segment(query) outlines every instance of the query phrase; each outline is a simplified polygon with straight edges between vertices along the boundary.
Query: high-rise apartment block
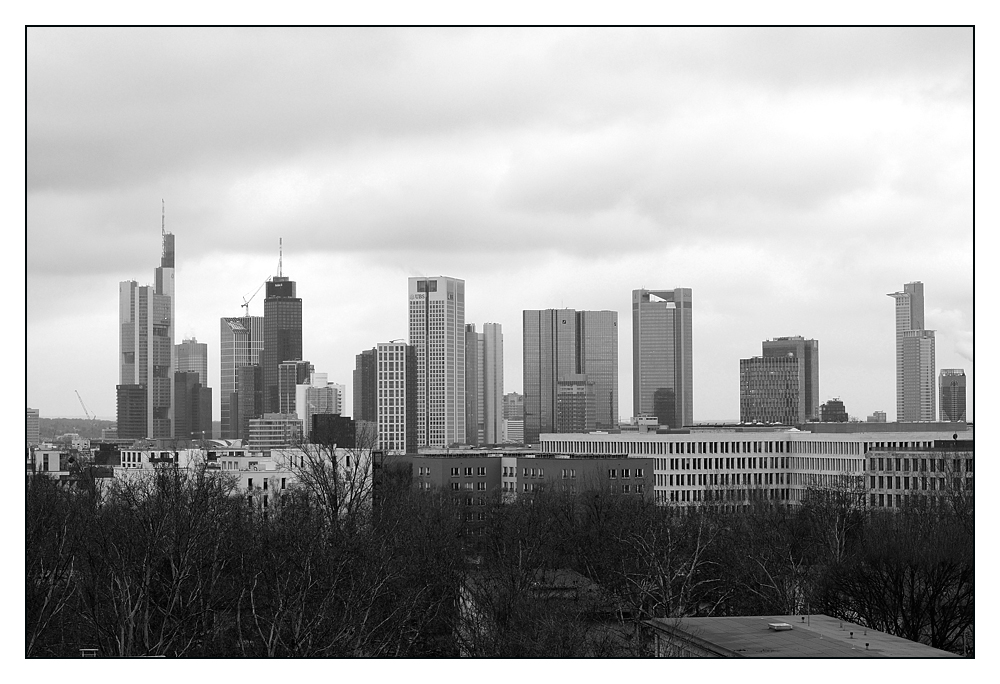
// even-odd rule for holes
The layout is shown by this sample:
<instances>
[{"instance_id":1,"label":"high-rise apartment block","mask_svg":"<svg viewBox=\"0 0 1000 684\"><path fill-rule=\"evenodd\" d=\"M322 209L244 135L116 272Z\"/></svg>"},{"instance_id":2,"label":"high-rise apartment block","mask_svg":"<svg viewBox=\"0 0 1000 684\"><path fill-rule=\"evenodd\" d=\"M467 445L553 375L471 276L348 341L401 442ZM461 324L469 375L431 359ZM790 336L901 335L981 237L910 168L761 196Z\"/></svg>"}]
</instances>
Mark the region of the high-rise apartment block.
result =
<instances>
[{"instance_id":1,"label":"high-rise apartment block","mask_svg":"<svg viewBox=\"0 0 1000 684\"><path fill-rule=\"evenodd\" d=\"M948 422L955 421L966 421L966 376L963 369L941 369L939 381L940 397L940 420Z\"/></svg>"},{"instance_id":2,"label":"high-rise apartment block","mask_svg":"<svg viewBox=\"0 0 1000 684\"><path fill-rule=\"evenodd\" d=\"M123 404L122 389L118 392L119 407L128 410L128 416L119 415L119 423L128 422L126 432L156 439L173 437L174 399L173 357L174 353L174 236L164 230L161 234L161 265L154 270L154 286L139 286L136 281L122 281L119 287L119 319L120 327L119 350L119 387L128 387L126 400ZM141 404L144 412L141 425L134 412ZM135 393L142 391L145 400L139 402Z\"/></svg>"},{"instance_id":3,"label":"high-rise apartment block","mask_svg":"<svg viewBox=\"0 0 1000 684\"><path fill-rule=\"evenodd\" d=\"M633 335L633 410L636 416L655 416L661 425L677 428L693 424L692 299L691 288L658 291L641 289L632 291Z\"/></svg>"},{"instance_id":4,"label":"high-rise apartment block","mask_svg":"<svg viewBox=\"0 0 1000 684\"><path fill-rule=\"evenodd\" d=\"M488 444L498 444L503 440L503 340L501 324L485 323L483 333L476 333L475 324L466 324L466 442L473 445Z\"/></svg>"},{"instance_id":5,"label":"high-rise apartment block","mask_svg":"<svg viewBox=\"0 0 1000 684\"><path fill-rule=\"evenodd\" d=\"M463 443L466 439L465 402L465 284L463 280L441 276L437 277L410 277L408 283L409 309L409 341L416 348L417 394L416 401L418 446L448 446L454 443Z\"/></svg>"},{"instance_id":6,"label":"high-rise apartment block","mask_svg":"<svg viewBox=\"0 0 1000 684\"><path fill-rule=\"evenodd\" d=\"M240 401L238 391L238 369L249 366L260 365L263 346L263 336L264 318L260 316L246 316L239 317L227 317L221 319L220 352L220 387L221 427L223 439L246 439L245 433L241 433L239 415ZM260 412L251 417L256 417L263 414Z\"/></svg>"},{"instance_id":7,"label":"high-rise apartment block","mask_svg":"<svg viewBox=\"0 0 1000 684\"><path fill-rule=\"evenodd\" d=\"M758 422L790 425L801 424L811 419L819 419L819 362L818 341L805 339L800 336L780 337L762 342L763 356L740 360L740 402L741 422L750 423Z\"/></svg>"},{"instance_id":8,"label":"high-rise apartment block","mask_svg":"<svg viewBox=\"0 0 1000 684\"><path fill-rule=\"evenodd\" d=\"M198 343L196 338L184 339L181 344L175 345L175 372L197 372L198 380L202 387L209 388L208 371L208 345L204 343Z\"/></svg>"},{"instance_id":9,"label":"high-rise apartment block","mask_svg":"<svg viewBox=\"0 0 1000 684\"><path fill-rule=\"evenodd\" d=\"M302 336L302 300L296 296L296 283L279 274L266 283L264 307L264 344L261 356L261 361L264 389L265 412L280 413L280 398L278 372L279 365L288 361L298 361L303 359Z\"/></svg>"},{"instance_id":10,"label":"high-rise apartment block","mask_svg":"<svg viewBox=\"0 0 1000 684\"><path fill-rule=\"evenodd\" d=\"M934 331L924 329L924 291L922 282L916 281L904 285L903 291L888 294L895 299L896 345L896 379L897 411L896 420L900 422L933 421L936 415L935 368L935 340Z\"/></svg>"},{"instance_id":11,"label":"high-rise apartment block","mask_svg":"<svg viewBox=\"0 0 1000 684\"><path fill-rule=\"evenodd\" d=\"M556 425L573 425L576 431L606 430L618 427L618 346L617 311L578 311L570 309L550 309L546 310L524 310L523 315L523 376L524 438L527 443L536 443L540 433L558 431Z\"/></svg>"},{"instance_id":12,"label":"high-rise apartment block","mask_svg":"<svg viewBox=\"0 0 1000 684\"><path fill-rule=\"evenodd\" d=\"M376 375L377 397L377 448L388 453L416 453L418 439L417 408L417 394L415 390L418 386L416 348L401 342L378 343L374 351L377 365Z\"/></svg>"}]
</instances>

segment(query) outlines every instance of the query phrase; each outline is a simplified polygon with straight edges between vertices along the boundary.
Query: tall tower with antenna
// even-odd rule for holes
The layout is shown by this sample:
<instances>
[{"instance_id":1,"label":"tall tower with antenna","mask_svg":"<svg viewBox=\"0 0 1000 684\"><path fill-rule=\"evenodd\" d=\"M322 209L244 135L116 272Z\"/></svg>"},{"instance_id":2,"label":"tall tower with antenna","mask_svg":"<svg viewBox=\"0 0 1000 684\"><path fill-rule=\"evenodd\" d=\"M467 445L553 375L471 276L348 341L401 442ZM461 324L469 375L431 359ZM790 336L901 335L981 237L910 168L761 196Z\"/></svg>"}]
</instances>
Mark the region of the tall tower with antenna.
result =
<instances>
[{"instance_id":1,"label":"tall tower with antenna","mask_svg":"<svg viewBox=\"0 0 1000 684\"><path fill-rule=\"evenodd\" d=\"M282 362L303 360L302 339L302 300L296 296L296 283L283 275L283 244L279 237L279 254L278 275L266 283L266 291L264 304L264 344L261 359L265 412L278 412L280 408L278 380L278 367Z\"/></svg>"}]
</instances>

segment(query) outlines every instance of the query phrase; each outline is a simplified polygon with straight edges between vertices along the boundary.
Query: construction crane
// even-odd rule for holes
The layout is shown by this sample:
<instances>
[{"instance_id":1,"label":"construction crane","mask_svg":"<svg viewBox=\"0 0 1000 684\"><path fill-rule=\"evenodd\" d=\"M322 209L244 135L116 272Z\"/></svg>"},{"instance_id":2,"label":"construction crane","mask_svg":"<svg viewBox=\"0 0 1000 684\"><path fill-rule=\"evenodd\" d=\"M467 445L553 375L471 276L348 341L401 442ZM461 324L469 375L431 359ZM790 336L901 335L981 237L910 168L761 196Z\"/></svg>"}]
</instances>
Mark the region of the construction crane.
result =
<instances>
[{"instance_id":1,"label":"construction crane","mask_svg":"<svg viewBox=\"0 0 1000 684\"><path fill-rule=\"evenodd\" d=\"M81 396L77 390L74 390L83 409L88 420L92 421L96 420L96 415L92 416L89 412L83 401Z\"/></svg>"},{"instance_id":2,"label":"construction crane","mask_svg":"<svg viewBox=\"0 0 1000 684\"><path fill-rule=\"evenodd\" d=\"M243 298L244 302L241 306L244 308L244 315L245 317L249 315L248 310L249 304L255 297L259 293L260 289L264 287L265 284L271 280L271 276L268 276L261 284L252 295L248 299L245 294Z\"/></svg>"}]
</instances>

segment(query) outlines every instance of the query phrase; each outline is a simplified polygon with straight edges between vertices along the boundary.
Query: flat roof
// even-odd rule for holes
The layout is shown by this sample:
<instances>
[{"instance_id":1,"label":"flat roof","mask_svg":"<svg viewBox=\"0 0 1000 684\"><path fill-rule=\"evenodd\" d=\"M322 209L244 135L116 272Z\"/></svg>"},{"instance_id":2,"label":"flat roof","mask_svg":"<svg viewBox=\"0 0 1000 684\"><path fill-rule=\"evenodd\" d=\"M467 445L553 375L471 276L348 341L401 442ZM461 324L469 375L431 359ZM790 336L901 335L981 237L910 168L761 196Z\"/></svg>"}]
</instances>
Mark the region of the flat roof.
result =
<instances>
[{"instance_id":1,"label":"flat roof","mask_svg":"<svg viewBox=\"0 0 1000 684\"><path fill-rule=\"evenodd\" d=\"M789 657L798 658L817 657L840 658L850 657L867 658L902 657L921 658L960 657L952 653L825 615L783 615L734 617L713 617L651 620L655 627L680 638L693 637L694 643L703 642L721 649L718 654L732 657L783 658ZM792 628L778 631L769 628L770 623L787 623Z\"/></svg>"}]
</instances>

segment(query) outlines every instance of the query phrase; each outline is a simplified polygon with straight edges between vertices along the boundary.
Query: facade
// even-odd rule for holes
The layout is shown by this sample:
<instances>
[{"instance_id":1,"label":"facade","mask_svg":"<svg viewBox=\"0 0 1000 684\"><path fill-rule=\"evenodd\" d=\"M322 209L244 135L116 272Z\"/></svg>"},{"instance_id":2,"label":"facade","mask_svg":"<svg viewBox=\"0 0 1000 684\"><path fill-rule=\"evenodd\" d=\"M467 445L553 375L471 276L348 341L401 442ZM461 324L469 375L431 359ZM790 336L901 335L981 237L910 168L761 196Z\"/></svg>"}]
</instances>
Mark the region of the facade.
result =
<instances>
[{"instance_id":1,"label":"facade","mask_svg":"<svg viewBox=\"0 0 1000 684\"><path fill-rule=\"evenodd\" d=\"M264 406L265 412L280 412L280 403L278 369L281 363L289 361L298 361L303 359L302 340L302 300L296 296L296 283L285 276L278 275L266 283L266 294L264 304L264 345L261 354Z\"/></svg>"},{"instance_id":2,"label":"facade","mask_svg":"<svg viewBox=\"0 0 1000 684\"><path fill-rule=\"evenodd\" d=\"M148 424L146 406L148 395L144 386L140 385L117 385L116 392L117 421L116 425L118 438L125 440L134 440L145 439L148 435L147 428Z\"/></svg>"},{"instance_id":3,"label":"facade","mask_svg":"<svg viewBox=\"0 0 1000 684\"><path fill-rule=\"evenodd\" d=\"M199 377L198 381L202 387L208 387L208 345L204 343L198 343L196 338L192 337L183 340L181 344L175 345L175 372L197 372Z\"/></svg>"},{"instance_id":4,"label":"facade","mask_svg":"<svg viewBox=\"0 0 1000 684\"><path fill-rule=\"evenodd\" d=\"M378 407L376 421L378 438L376 448L387 453L398 454L415 452L418 444L417 397L415 389L418 385L417 372L416 349L401 342L378 343L375 351L377 363L376 379Z\"/></svg>"},{"instance_id":5,"label":"facade","mask_svg":"<svg viewBox=\"0 0 1000 684\"><path fill-rule=\"evenodd\" d=\"M843 402L838 398L833 398L824 403L820 408L820 421L827 423L848 422L849 417Z\"/></svg>"},{"instance_id":6,"label":"facade","mask_svg":"<svg viewBox=\"0 0 1000 684\"><path fill-rule=\"evenodd\" d=\"M34 445L40 443L40 413L39 409L34 409L26 407L26 445Z\"/></svg>"},{"instance_id":7,"label":"facade","mask_svg":"<svg viewBox=\"0 0 1000 684\"><path fill-rule=\"evenodd\" d=\"M375 422L377 418L378 395L377 390L377 350L373 348L362 352L356 356L356 367L353 373L353 413L356 420Z\"/></svg>"},{"instance_id":8,"label":"facade","mask_svg":"<svg viewBox=\"0 0 1000 684\"><path fill-rule=\"evenodd\" d=\"M947 505L971 509L974 504L974 440L948 438L934 440L931 444L918 447L884 447L868 451L866 476L870 507L899 509L911 506L936 507Z\"/></svg>"},{"instance_id":9,"label":"facade","mask_svg":"<svg viewBox=\"0 0 1000 684\"><path fill-rule=\"evenodd\" d=\"M819 357L818 340L806 339L801 336L790 336L788 337L777 337L771 340L765 340L762 344L762 357L767 358L783 358L792 357L800 360L800 373L798 391L801 407L797 423L802 423L819 418Z\"/></svg>"},{"instance_id":10,"label":"facade","mask_svg":"<svg viewBox=\"0 0 1000 684\"><path fill-rule=\"evenodd\" d=\"M442 446L466 442L465 388L466 370L465 341L465 284L463 280L443 276L435 277L411 277L408 281L409 313L409 342L415 348L416 368L417 445Z\"/></svg>"},{"instance_id":11,"label":"facade","mask_svg":"<svg viewBox=\"0 0 1000 684\"><path fill-rule=\"evenodd\" d=\"M247 366L260 365L263 346L263 332L264 320L262 316L227 317L220 320L220 385L219 400L220 404L222 439L238 439L240 432L239 411L239 397L237 389L238 369Z\"/></svg>"},{"instance_id":12,"label":"facade","mask_svg":"<svg viewBox=\"0 0 1000 684\"><path fill-rule=\"evenodd\" d=\"M903 291L888 294L895 299L896 345L896 378L897 412L896 420L901 422L934 421L936 415L935 404L935 340L934 331L924 329L924 292L922 282L916 281L904 285Z\"/></svg>"},{"instance_id":13,"label":"facade","mask_svg":"<svg viewBox=\"0 0 1000 684\"><path fill-rule=\"evenodd\" d=\"M560 382L569 383L563 386L562 392L564 409L578 412L581 402L585 407L588 400L579 398L581 393L592 392L593 415L586 418L585 430L611 430L618 426L618 344L617 311L577 311L570 309L549 309L545 310L524 310L523 315L523 383L524 438L527 443L535 443L541 433L555 430L557 424L580 424L576 419L559 413Z\"/></svg>"},{"instance_id":14,"label":"facade","mask_svg":"<svg viewBox=\"0 0 1000 684\"><path fill-rule=\"evenodd\" d=\"M317 373L313 372L305 383L297 384L295 390L295 400L296 414L303 422L307 441L311 441L311 435L313 423L312 417L321 414L335 414L340 415L343 411L343 404L344 386L327 382L327 373Z\"/></svg>"},{"instance_id":15,"label":"facade","mask_svg":"<svg viewBox=\"0 0 1000 684\"><path fill-rule=\"evenodd\" d=\"M966 421L966 377L963 369L942 369L939 379L940 399L940 421Z\"/></svg>"},{"instance_id":16,"label":"facade","mask_svg":"<svg viewBox=\"0 0 1000 684\"><path fill-rule=\"evenodd\" d=\"M278 399L279 413L292 414L297 413L296 401L297 387L302 384L308 384L310 378L315 370L313 364L307 361L297 360L278 363Z\"/></svg>"},{"instance_id":17,"label":"facade","mask_svg":"<svg viewBox=\"0 0 1000 684\"><path fill-rule=\"evenodd\" d=\"M872 423L887 423L887 417L885 411L875 411L867 417L867 422Z\"/></svg>"},{"instance_id":18,"label":"facade","mask_svg":"<svg viewBox=\"0 0 1000 684\"><path fill-rule=\"evenodd\" d=\"M466 324L466 413L467 443L473 445L501 443L503 433L503 340L501 324L485 323L483 333L476 333L475 324Z\"/></svg>"},{"instance_id":19,"label":"facade","mask_svg":"<svg viewBox=\"0 0 1000 684\"><path fill-rule=\"evenodd\" d=\"M252 451L265 451L286 448L299 445L303 442L303 423L295 414L266 413L260 418L249 419L249 439L248 448Z\"/></svg>"},{"instance_id":20,"label":"facade","mask_svg":"<svg viewBox=\"0 0 1000 684\"><path fill-rule=\"evenodd\" d=\"M145 422L142 438L173 438L174 400L173 358L174 352L174 235L163 231L161 235L161 264L154 270L154 286L139 286L136 281L122 281L119 287L119 321L120 327L119 350L119 386L142 387L145 394ZM134 423L134 416L129 416L127 422ZM129 407L134 407L136 402L130 402Z\"/></svg>"},{"instance_id":21,"label":"facade","mask_svg":"<svg viewBox=\"0 0 1000 684\"><path fill-rule=\"evenodd\" d=\"M196 371L174 373L175 387L175 438L182 439L213 439L212 412L212 389L201 384L201 375Z\"/></svg>"},{"instance_id":22,"label":"facade","mask_svg":"<svg viewBox=\"0 0 1000 684\"><path fill-rule=\"evenodd\" d=\"M692 294L691 288L678 288L673 290L653 291L644 289L632 290L633 337L633 411L635 415L656 416L662 425L677 429L693 423Z\"/></svg>"},{"instance_id":23,"label":"facade","mask_svg":"<svg viewBox=\"0 0 1000 684\"><path fill-rule=\"evenodd\" d=\"M802 359L792 356L756 357L740 360L740 422L745 423L762 423L788 425L797 425L805 422L805 401L800 389L803 365Z\"/></svg>"},{"instance_id":24,"label":"facade","mask_svg":"<svg viewBox=\"0 0 1000 684\"><path fill-rule=\"evenodd\" d=\"M817 432L787 428L715 427L686 433L542 434L540 442L540 451L580 457L653 458L655 500L657 504L688 506L708 505L727 511L734 511L755 501L768 501L793 507L803 501L810 487L847 489L867 494L868 452L879 449L929 449L939 440L973 440L973 431L963 424L931 425L933 430L910 430L903 424L887 424L884 431L868 431L872 425L865 423L836 425L841 431L823 431L827 426L811 422Z\"/></svg>"},{"instance_id":25,"label":"facade","mask_svg":"<svg viewBox=\"0 0 1000 684\"><path fill-rule=\"evenodd\" d=\"M249 420L264 416L263 372L260 364L237 367L237 390L235 394L237 399L236 412L229 417L235 429L234 435L231 439L249 440Z\"/></svg>"},{"instance_id":26,"label":"facade","mask_svg":"<svg viewBox=\"0 0 1000 684\"><path fill-rule=\"evenodd\" d=\"M502 444L524 444L524 409L523 396L515 392L503 394L503 427Z\"/></svg>"}]
</instances>

